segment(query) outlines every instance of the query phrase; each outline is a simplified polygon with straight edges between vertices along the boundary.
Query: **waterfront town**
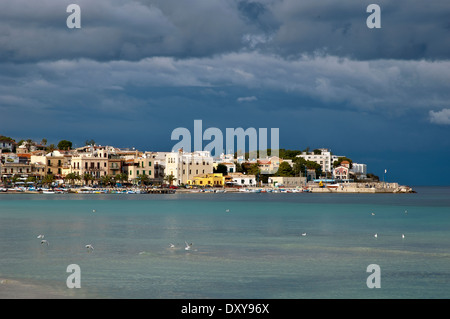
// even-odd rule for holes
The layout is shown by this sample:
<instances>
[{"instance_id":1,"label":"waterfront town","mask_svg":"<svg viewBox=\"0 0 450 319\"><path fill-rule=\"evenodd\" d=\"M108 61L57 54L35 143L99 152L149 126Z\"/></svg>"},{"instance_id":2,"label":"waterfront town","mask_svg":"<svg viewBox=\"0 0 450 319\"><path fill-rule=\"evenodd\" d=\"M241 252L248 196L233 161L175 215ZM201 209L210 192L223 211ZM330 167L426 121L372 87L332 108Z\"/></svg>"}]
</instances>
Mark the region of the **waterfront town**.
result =
<instances>
[{"instance_id":1,"label":"waterfront town","mask_svg":"<svg viewBox=\"0 0 450 319\"><path fill-rule=\"evenodd\" d=\"M0 135L0 193L15 193L19 192L38 193L164 193L187 192L324 192L371 193L408 193L413 191L410 187L387 182L382 178L367 172L367 165L354 162L346 156L335 155L327 148L298 151L280 149L277 156L268 156L264 158L249 158L245 155L223 154L216 158L207 151L186 152L181 149L168 152L148 151L110 146L98 145L93 140L87 141L83 147L72 148L72 142L63 139L56 145L52 144L48 145L45 139L38 142L29 139L16 142L13 138Z\"/></svg>"}]
</instances>

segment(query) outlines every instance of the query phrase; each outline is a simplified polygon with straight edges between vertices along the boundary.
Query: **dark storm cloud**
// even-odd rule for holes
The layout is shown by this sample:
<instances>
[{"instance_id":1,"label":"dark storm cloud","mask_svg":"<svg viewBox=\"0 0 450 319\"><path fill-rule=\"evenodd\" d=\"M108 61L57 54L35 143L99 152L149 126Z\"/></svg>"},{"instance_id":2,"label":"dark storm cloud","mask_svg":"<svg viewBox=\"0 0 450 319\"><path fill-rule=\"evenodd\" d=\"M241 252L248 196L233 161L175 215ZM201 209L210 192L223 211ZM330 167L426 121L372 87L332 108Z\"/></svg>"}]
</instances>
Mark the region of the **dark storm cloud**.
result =
<instances>
[{"instance_id":1,"label":"dark storm cloud","mask_svg":"<svg viewBox=\"0 0 450 319\"><path fill-rule=\"evenodd\" d=\"M401 116L413 110L423 112L423 118L428 118L430 111L438 111L450 107L448 86L450 82L449 61L397 61L393 60L359 61L328 56L303 56L295 60L254 52L224 54L219 57L179 59L164 57L147 58L137 61L113 61L103 62L84 59L40 62L36 64L24 64L16 66L14 74L9 76L11 66L5 65L0 67L2 75L0 83L0 106L5 105L26 107L26 98L35 100L28 107L52 105L59 96L60 101L67 100L59 109L93 105L100 110L107 100L110 112L116 110L120 113L121 105L147 107L145 93L143 98L134 95L134 89L166 87L179 88L187 87L210 88L239 88L249 90L267 90L279 94L304 96L321 102L323 106L343 108L392 116ZM111 95L120 95L122 99L111 99ZM237 100L243 96L236 96L233 100Z\"/></svg>"},{"instance_id":2,"label":"dark storm cloud","mask_svg":"<svg viewBox=\"0 0 450 319\"><path fill-rule=\"evenodd\" d=\"M376 1L372 2L327 0L321 1L306 1L287 0L275 2L271 8L278 20L283 22L276 34L273 45L279 47L284 54L293 54L297 52L311 52L319 50L332 55L346 56L358 59L391 59L447 58L450 47L450 41L448 25L446 21L450 13L450 7L446 1ZM381 8L381 29L368 29L366 25L366 19L369 15L365 10L370 3L377 3Z\"/></svg>"},{"instance_id":3,"label":"dark storm cloud","mask_svg":"<svg viewBox=\"0 0 450 319\"><path fill-rule=\"evenodd\" d=\"M62 59L85 58L100 60L138 60L150 56L199 57L234 52L255 46L263 52L268 52L286 56L317 52L357 59L446 59L450 50L449 23L450 7L446 1L377 1L382 10L382 28L377 30L366 28L367 4L361 1L267 0L195 0L183 1L175 0L133 1L117 0L77 1L82 11L82 29L70 31L66 26L66 8L73 0L51 0L39 1L17 0L0 2L0 60L19 62Z\"/></svg>"}]
</instances>

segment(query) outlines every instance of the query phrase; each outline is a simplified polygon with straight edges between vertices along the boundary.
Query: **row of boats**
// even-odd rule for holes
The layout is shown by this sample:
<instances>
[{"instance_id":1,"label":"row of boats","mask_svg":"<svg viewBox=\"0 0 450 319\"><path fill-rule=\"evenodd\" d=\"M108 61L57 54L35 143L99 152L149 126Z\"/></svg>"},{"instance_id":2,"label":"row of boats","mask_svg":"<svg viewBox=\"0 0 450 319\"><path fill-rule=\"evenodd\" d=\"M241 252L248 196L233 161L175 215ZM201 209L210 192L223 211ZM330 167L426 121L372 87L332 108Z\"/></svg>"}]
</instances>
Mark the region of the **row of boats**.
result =
<instances>
[{"instance_id":1,"label":"row of boats","mask_svg":"<svg viewBox=\"0 0 450 319\"><path fill-rule=\"evenodd\" d=\"M307 188L282 188L268 189L264 188L252 189L243 188L238 190L240 191L238 192L255 193L294 193L311 192L311 190Z\"/></svg>"},{"instance_id":2,"label":"row of boats","mask_svg":"<svg viewBox=\"0 0 450 319\"><path fill-rule=\"evenodd\" d=\"M64 194L68 193L89 194L137 194L160 193L175 193L175 190L158 190L130 189L127 188L123 189L108 189L86 188L73 189L65 188L46 188L24 187L15 187L13 188L0 188L0 192L17 193L31 193L54 194Z\"/></svg>"},{"instance_id":3,"label":"row of boats","mask_svg":"<svg viewBox=\"0 0 450 319\"><path fill-rule=\"evenodd\" d=\"M175 189L161 189L119 188L93 188L89 187L81 188L46 188L24 187L16 187L12 188L0 188L0 192L17 193L31 193L54 194L76 193L81 194L143 194L158 193L162 194L175 193ZM311 190L307 188L241 188L238 190L234 189L229 192L252 193L298 193L311 192ZM225 189L204 188L193 192L214 193L224 193L228 191Z\"/></svg>"}]
</instances>

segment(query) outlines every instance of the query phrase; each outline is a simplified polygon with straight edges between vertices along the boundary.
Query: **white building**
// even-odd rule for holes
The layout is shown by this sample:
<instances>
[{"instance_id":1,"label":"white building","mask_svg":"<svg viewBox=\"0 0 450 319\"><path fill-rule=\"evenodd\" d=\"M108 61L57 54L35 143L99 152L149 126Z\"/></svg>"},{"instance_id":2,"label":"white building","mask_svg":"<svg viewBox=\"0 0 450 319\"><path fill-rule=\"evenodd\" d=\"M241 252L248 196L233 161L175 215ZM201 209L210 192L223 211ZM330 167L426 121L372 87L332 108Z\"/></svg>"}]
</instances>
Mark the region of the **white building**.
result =
<instances>
[{"instance_id":1,"label":"white building","mask_svg":"<svg viewBox=\"0 0 450 319\"><path fill-rule=\"evenodd\" d=\"M183 152L181 148L178 152L171 152L166 154L166 161L165 176L172 175L175 177L173 184L175 185L186 184L188 180L192 180L196 176L213 173L213 158L208 151Z\"/></svg>"},{"instance_id":2,"label":"white building","mask_svg":"<svg viewBox=\"0 0 450 319\"><path fill-rule=\"evenodd\" d=\"M366 164L354 163L353 162L351 171L357 175L358 175L363 178L367 175L367 166Z\"/></svg>"},{"instance_id":3,"label":"white building","mask_svg":"<svg viewBox=\"0 0 450 319\"><path fill-rule=\"evenodd\" d=\"M217 168L218 165L221 164L225 165L227 168L227 173L232 173L236 172L236 166L234 156L233 154L226 154L222 153L219 158L214 160L214 168Z\"/></svg>"},{"instance_id":4,"label":"white building","mask_svg":"<svg viewBox=\"0 0 450 319\"><path fill-rule=\"evenodd\" d=\"M317 163L321 165L322 169L322 172L332 172L332 167L334 159L335 157L337 160L337 157L332 155L330 149L326 149L322 148L324 149L319 149L321 152L321 154L314 154L314 152L308 152L310 153L304 152L298 156L297 154L297 157L301 157L305 159L307 161L312 161Z\"/></svg>"},{"instance_id":5,"label":"white building","mask_svg":"<svg viewBox=\"0 0 450 319\"><path fill-rule=\"evenodd\" d=\"M5 138L0 136L0 153L1 153L3 149L8 151L11 152L13 151L15 142L7 138Z\"/></svg>"},{"instance_id":6,"label":"white building","mask_svg":"<svg viewBox=\"0 0 450 319\"><path fill-rule=\"evenodd\" d=\"M331 151L330 150L325 148L318 149L320 152L320 154L314 154L314 152L308 152L310 153L304 152L298 156L297 154L297 157L301 157L308 161L312 161L317 163L322 166L320 167L322 168L322 172L333 172L333 163L339 159L341 157L346 157L344 156L336 155L332 155Z\"/></svg>"},{"instance_id":7,"label":"white building","mask_svg":"<svg viewBox=\"0 0 450 319\"><path fill-rule=\"evenodd\" d=\"M229 175L233 184L240 186L256 186L257 181L256 180L256 176L254 175L248 175L240 173L230 173Z\"/></svg>"}]
</instances>

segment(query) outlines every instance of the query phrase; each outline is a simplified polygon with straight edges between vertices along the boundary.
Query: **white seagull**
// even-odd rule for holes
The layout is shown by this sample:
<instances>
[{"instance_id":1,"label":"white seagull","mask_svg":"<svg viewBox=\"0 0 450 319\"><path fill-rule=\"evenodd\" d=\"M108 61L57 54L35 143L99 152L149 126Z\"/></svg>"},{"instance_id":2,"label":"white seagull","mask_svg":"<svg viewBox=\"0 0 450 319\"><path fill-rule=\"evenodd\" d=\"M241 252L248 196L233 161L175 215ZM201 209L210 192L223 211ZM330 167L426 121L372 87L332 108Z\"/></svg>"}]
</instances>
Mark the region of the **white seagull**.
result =
<instances>
[{"instance_id":1,"label":"white seagull","mask_svg":"<svg viewBox=\"0 0 450 319\"><path fill-rule=\"evenodd\" d=\"M87 244L86 246L85 244L85 249L86 247L88 251L93 251L94 249L94 248L91 244Z\"/></svg>"},{"instance_id":2,"label":"white seagull","mask_svg":"<svg viewBox=\"0 0 450 319\"><path fill-rule=\"evenodd\" d=\"M171 243L169 244L170 246L170 248L175 248L175 245Z\"/></svg>"},{"instance_id":3,"label":"white seagull","mask_svg":"<svg viewBox=\"0 0 450 319\"><path fill-rule=\"evenodd\" d=\"M48 247L49 243L47 240L41 240L41 243L40 241L41 245L46 244Z\"/></svg>"},{"instance_id":4,"label":"white seagull","mask_svg":"<svg viewBox=\"0 0 450 319\"><path fill-rule=\"evenodd\" d=\"M185 240L186 248L185 246L185 250L190 250L192 246L192 243L188 244Z\"/></svg>"},{"instance_id":5,"label":"white seagull","mask_svg":"<svg viewBox=\"0 0 450 319\"><path fill-rule=\"evenodd\" d=\"M302 236L306 236L308 234L305 232L300 235Z\"/></svg>"},{"instance_id":6,"label":"white seagull","mask_svg":"<svg viewBox=\"0 0 450 319\"><path fill-rule=\"evenodd\" d=\"M94 209L91 211L94 213L97 211Z\"/></svg>"},{"instance_id":7,"label":"white seagull","mask_svg":"<svg viewBox=\"0 0 450 319\"><path fill-rule=\"evenodd\" d=\"M403 235L402 233L402 239L406 238L405 237L404 233Z\"/></svg>"},{"instance_id":8,"label":"white seagull","mask_svg":"<svg viewBox=\"0 0 450 319\"><path fill-rule=\"evenodd\" d=\"M45 237L43 236L45 235L41 234L37 236L38 239L42 239Z\"/></svg>"},{"instance_id":9,"label":"white seagull","mask_svg":"<svg viewBox=\"0 0 450 319\"><path fill-rule=\"evenodd\" d=\"M376 214L373 212L370 214L373 216Z\"/></svg>"},{"instance_id":10,"label":"white seagull","mask_svg":"<svg viewBox=\"0 0 450 319\"><path fill-rule=\"evenodd\" d=\"M376 238L378 237L377 233L373 236Z\"/></svg>"}]
</instances>

